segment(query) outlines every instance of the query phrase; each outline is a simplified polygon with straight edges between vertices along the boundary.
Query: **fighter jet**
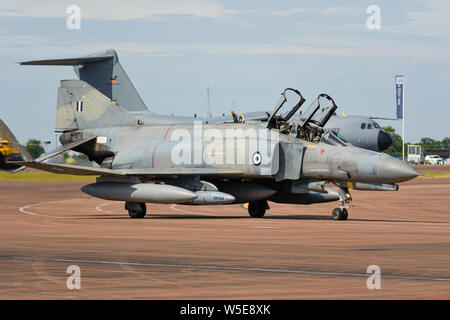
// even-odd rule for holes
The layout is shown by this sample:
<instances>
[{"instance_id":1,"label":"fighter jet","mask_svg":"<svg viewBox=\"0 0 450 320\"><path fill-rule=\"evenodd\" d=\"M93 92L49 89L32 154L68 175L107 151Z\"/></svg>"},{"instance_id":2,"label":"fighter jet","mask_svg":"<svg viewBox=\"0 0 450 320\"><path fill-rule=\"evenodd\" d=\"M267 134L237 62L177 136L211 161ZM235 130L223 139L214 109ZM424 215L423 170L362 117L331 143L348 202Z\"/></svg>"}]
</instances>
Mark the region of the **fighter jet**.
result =
<instances>
[{"instance_id":1,"label":"fighter jet","mask_svg":"<svg viewBox=\"0 0 450 320\"><path fill-rule=\"evenodd\" d=\"M299 90L289 88L284 90L267 121L245 121L245 115L240 115L237 122L211 122L193 117L164 116L149 112L122 67L114 50L108 50L93 55L79 58L22 62L26 65L74 65L80 80L62 80L58 93L56 116L56 131L60 133L61 146L33 161L22 161L17 164L61 174L98 175L96 182L82 187L82 192L102 199L123 201L131 218L143 218L146 213L146 203L158 203L194 205L206 205L247 203L250 217L263 217L269 208L268 201L282 203L309 204L336 201L340 205L331 213L334 220L347 220L349 204L352 200L349 189L394 191L398 189L397 183L412 179L418 175L408 164L385 154L367 150L350 145L333 132L325 132L324 127L337 108L333 98L321 93L306 110L300 112L305 100ZM100 167L94 167L50 163L49 159L70 149L85 154Z\"/></svg>"}]
</instances>

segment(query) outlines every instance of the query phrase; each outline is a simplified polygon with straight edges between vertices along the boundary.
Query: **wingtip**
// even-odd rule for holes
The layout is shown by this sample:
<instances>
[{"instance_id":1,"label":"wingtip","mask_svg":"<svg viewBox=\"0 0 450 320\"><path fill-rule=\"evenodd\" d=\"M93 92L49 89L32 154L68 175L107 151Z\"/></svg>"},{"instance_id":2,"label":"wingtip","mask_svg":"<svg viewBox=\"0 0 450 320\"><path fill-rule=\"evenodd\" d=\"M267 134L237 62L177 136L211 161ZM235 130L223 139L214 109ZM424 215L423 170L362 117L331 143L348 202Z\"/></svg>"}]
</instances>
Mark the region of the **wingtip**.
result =
<instances>
[{"instance_id":1,"label":"wingtip","mask_svg":"<svg viewBox=\"0 0 450 320\"><path fill-rule=\"evenodd\" d=\"M27 168L26 166L23 166L19 167L20 168L14 170L10 172L10 174L14 174L19 172L22 171Z\"/></svg>"}]
</instances>

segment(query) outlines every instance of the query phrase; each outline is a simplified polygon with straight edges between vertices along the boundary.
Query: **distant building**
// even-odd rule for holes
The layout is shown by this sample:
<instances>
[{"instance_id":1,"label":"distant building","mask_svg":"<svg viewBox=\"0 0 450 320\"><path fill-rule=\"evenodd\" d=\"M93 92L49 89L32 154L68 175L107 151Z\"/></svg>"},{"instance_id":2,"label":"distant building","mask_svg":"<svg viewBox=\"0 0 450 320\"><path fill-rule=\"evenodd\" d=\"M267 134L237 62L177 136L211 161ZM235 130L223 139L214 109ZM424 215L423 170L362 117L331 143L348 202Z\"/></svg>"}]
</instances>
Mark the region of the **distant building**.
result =
<instances>
[{"instance_id":1,"label":"distant building","mask_svg":"<svg viewBox=\"0 0 450 320\"><path fill-rule=\"evenodd\" d=\"M424 163L424 160L427 155L438 155L443 159L449 158L450 156L450 149L428 149L424 150L423 146L419 145L408 145L408 149L407 160L409 163L413 163L420 164Z\"/></svg>"}]
</instances>

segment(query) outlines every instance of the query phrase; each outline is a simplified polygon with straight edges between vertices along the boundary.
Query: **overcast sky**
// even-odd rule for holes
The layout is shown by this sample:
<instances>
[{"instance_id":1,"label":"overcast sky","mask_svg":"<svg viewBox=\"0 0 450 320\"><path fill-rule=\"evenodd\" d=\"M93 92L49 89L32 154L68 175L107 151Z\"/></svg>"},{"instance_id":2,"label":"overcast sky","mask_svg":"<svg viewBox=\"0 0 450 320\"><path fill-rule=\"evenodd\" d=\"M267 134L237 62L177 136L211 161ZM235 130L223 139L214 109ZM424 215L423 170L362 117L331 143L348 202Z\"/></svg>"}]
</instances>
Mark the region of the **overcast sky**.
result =
<instances>
[{"instance_id":1,"label":"overcast sky","mask_svg":"<svg viewBox=\"0 0 450 320\"><path fill-rule=\"evenodd\" d=\"M213 115L228 113L235 101L235 111L271 110L284 87L298 88L309 102L324 91L333 97L342 113L349 114L388 117L395 117L395 75L402 74L406 77L405 105L406 140L413 143L425 136L440 139L450 135L450 2L445 0L429 1L319 1L249 1L199 0L177 1L173 0L127 1L110 0L84 1L0 1L0 64L2 75L0 79L1 96L0 115L22 143L31 138L55 141L54 128L57 88L61 79L76 78L71 67L18 66L16 62L30 59L75 57L110 48L116 49L123 66L150 110L162 114L192 115L206 113L206 86L211 87L211 107ZM73 3L81 8L81 30L70 30L66 27L67 7ZM381 10L381 30L369 30L365 24L369 15L366 10L369 5L377 5ZM397 121L379 121L383 125L393 125L400 133L402 125Z\"/></svg>"}]
</instances>

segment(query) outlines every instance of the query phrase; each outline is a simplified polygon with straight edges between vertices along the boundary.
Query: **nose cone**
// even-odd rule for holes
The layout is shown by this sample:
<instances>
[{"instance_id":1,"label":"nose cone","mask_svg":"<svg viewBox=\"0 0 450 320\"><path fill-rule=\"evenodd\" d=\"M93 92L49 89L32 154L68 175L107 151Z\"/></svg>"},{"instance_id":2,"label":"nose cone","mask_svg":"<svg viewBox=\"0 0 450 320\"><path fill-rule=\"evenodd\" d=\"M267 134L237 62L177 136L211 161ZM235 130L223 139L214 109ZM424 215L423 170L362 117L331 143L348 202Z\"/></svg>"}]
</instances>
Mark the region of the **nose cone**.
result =
<instances>
[{"instance_id":1,"label":"nose cone","mask_svg":"<svg viewBox=\"0 0 450 320\"><path fill-rule=\"evenodd\" d=\"M378 148L381 152L382 151L388 148L392 143L392 139L390 135L384 131L380 130L379 132L378 139Z\"/></svg>"},{"instance_id":2,"label":"nose cone","mask_svg":"<svg viewBox=\"0 0 450 320\"><path fill-rule=\"evenodd\" d=\"M403 161L392 157L388 157L381 162L379 169L379 173L383 180L387 183L391 183L402 182L413 179L419 175L412 167Z\"/></svg>"}]
</instances>

